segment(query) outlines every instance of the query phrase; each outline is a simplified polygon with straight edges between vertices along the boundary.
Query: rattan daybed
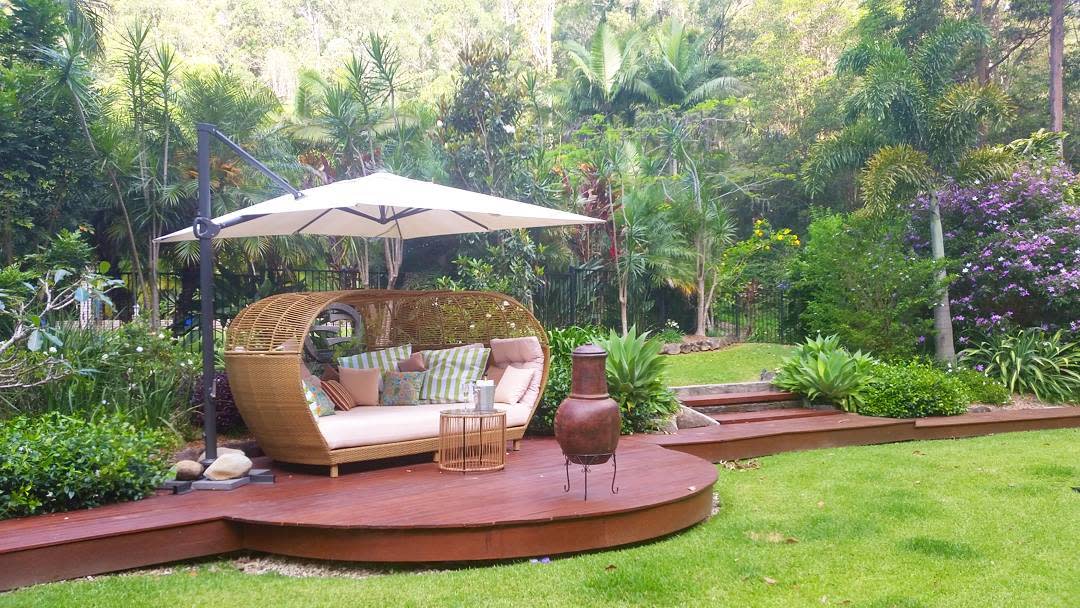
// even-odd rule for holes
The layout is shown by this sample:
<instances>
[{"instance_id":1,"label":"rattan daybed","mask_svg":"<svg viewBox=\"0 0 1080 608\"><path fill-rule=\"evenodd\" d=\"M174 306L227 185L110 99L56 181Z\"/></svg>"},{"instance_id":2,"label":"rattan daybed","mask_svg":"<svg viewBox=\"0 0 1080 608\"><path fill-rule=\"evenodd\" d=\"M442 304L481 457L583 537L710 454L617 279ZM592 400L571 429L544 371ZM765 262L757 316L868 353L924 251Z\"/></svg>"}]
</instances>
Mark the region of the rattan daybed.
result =
<instances>
[{"instance_id":1,"label":"rattan daybed","mask_svg":"<svg viewBox=\"0 0 1080 608\"><path fill-rule=\"evenodd\" d=\"M232 394L243 419L265 453L279 462L329 466L331 476L337 476L339 464L437 451L438 436L332 450L306 404L301 384L305 342L321 312L334 303L353 307L359 314L364 328L357 337L367 351L412 343L414 351L444 348L479 342L488 345L493 338L536 337L543 351L543 367L534 403L517 417L518 423L507 428L507 439L518 444L535 410L547 381L549 352L545 331L532 314L518 302L502 294L484 292L357 290L349 291L290 293L271 296L247 306L229 323L226 339L225 363Z\"/></svg>"}]
</instances>

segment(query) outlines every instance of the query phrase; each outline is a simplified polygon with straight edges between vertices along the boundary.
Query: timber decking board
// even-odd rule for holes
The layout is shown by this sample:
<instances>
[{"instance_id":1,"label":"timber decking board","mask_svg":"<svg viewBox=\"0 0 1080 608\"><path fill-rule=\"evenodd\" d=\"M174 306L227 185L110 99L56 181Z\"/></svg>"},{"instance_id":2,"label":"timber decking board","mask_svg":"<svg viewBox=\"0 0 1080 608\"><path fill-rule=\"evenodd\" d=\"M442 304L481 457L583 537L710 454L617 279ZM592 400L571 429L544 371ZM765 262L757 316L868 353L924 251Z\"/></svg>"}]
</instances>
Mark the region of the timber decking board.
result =
<instances>
[{"instance_id":1,"label":"timber decking board","mask_svg":"<svg viewBox=\"0 0 1080 608\"><path fill-rule=\"evenodd\" d=\"M745 412L711 413L706 415L723 424L737 424L754 423L770 421L833 415L841 413L835 410L826 410L803 408L782 408L765 410Z\"/></svg>"}]
</instances>

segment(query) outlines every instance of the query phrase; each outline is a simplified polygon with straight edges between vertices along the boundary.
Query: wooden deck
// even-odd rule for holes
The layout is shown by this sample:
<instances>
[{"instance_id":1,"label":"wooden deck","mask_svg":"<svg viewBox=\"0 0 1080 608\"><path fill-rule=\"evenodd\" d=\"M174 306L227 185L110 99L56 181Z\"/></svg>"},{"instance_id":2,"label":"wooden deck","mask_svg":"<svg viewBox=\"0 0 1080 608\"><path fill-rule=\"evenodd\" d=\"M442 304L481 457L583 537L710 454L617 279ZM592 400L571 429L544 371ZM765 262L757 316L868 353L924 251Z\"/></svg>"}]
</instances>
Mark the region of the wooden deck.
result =
<instances>
[{"instance_id":1,"label":"wooden deck","mask_svg":"<svg viewBox=\"0 0 1080 608\"><path fill-rule=\"evenodd\" d=\"M619 449L618 495L609 492L611 465L597 466L590 476L589 501L583 501L581 471L571 468L573 492L564 493L565 473L559 448L552 439L526 439L522 451L508 454L506 471L472 475L445 473L429 462L365 464L343 469L341 477L331 480L323 470L276 468L276 485L250 485L231 492L196 492L179 496L164 496L88 510L0 521L0 590L38 583L244 550L323 559L394 563L475 562L561 554L615 547L662 537L693 525L709 517L717 471L711 463L795 450L925 439L964 437L1012 431L1080 427L1080 408L1054 408L915 420L880 419L842 413L792 409L715 415L721 425L681 431L678 435L642 435L624 438Z\"/></svg>"},{"instance_id":2,"label":"wooden deck","mask_svg":"<svg viewBox=\"0 0 1080 608\"><path fill-rule=\"evenodd\" d=\"M77 511L0 522L0 589L247 549L292 556L353 561L407 563L483 561L570 553L635 543L676 532L708 518L717 471L709 462L628 437L618 449L618 494L610 493L611 464L596 466L590 474L589 501L583 501L581 469L571 468L572 492L564 493L565 471L559 446L551 439L527 440L521 451L508 454L506 471L471 475L441 472L430 461L373 470L343 469L341 477L331 480L323 470L278 469L276 485L249 485L230 492L201 491Z\"/></svg>"}]
</instances>

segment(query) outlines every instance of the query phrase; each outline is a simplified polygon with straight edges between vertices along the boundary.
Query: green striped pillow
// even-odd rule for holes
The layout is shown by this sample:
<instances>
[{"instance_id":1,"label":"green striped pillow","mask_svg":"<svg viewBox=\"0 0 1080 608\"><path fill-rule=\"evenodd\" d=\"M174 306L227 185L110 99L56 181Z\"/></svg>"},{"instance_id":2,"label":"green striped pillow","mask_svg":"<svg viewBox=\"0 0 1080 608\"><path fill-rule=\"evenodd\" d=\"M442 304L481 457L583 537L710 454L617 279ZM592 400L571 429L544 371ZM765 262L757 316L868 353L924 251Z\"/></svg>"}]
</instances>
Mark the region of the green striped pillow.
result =
<instances>
[{"instance_id":1,"label":"green striped pillow","mask_svg":"<svg viewBox=\"0 0 1080 608\"><path fill-rule=\"evenodd\" d=\"M427 372L420 394L420 399L432 403L460 403L466 401L465 384L480 379L484 373L490 349L476 346L466 346L440 350L422 351Z\"/></svg>"},{"instance_id":2,"label":"green striped pillow","mask_svg":"<svg viewBox=\"0 0 1080 608\"><path fill-rule=\"evenodd\" d=\"M390 371L397 371L397 363L410 357L412 353L412 344L407 344L395 347L362 353L347 357L339 357L338 362L340 367L355 369L378 369L383 372Z\"/></svg>"}]
</instances>

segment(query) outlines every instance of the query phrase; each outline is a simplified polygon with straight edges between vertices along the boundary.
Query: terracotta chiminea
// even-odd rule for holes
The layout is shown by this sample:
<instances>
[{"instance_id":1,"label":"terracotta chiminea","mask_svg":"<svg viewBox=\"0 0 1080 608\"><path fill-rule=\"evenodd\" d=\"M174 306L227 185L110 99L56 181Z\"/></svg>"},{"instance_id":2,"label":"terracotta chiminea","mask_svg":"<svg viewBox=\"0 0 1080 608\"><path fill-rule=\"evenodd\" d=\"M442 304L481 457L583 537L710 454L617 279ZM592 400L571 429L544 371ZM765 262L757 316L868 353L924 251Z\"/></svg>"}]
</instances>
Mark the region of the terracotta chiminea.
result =
<instances>
[{"instance_id":1,"label":"terracotta chiminea","mask_svg":"<svg viewBox=\"0 0 1080 608\"><path fill-rule=\"evenodd\" d=\"M565 491L570 490L569 467L571 463L581 465L585 474L585 497L587 501L587 480L590 466L605 463L610 459L617 468L614 455L618 445L621 427L621 418L619 404L609 397L605 368L607 353L598 346L590 344L579 347L573 351L572 383L569 395L559 406L554 422L555 436L566 458L567 480ZM616 493L615 478L613 473L612 492Z\"/></svg>"}]
</instances>

